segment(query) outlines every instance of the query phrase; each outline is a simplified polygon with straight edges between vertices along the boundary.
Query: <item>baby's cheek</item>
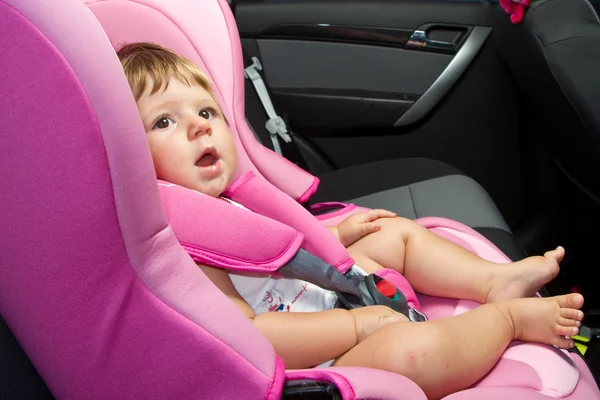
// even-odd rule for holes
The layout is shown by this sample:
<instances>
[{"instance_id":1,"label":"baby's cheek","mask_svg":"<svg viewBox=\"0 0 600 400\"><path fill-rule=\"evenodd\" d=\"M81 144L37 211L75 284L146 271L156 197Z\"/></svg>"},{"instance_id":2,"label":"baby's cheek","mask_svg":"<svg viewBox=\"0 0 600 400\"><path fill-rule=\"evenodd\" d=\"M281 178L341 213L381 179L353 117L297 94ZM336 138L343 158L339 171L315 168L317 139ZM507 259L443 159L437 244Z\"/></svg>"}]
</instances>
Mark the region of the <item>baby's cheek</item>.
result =
<instances>
[{"instance_id":1,"label":"baby's cheek","mask_svg":"<svg viewBox=\"0 0 600 400\"><path fill-rule=\"evenodd\" d=\"M231 175L233 175L237 169L237 154L235 146L232 142L232 149L230 152L230 159L229 161L231 170Z\"/></svg>"}]
</instances>

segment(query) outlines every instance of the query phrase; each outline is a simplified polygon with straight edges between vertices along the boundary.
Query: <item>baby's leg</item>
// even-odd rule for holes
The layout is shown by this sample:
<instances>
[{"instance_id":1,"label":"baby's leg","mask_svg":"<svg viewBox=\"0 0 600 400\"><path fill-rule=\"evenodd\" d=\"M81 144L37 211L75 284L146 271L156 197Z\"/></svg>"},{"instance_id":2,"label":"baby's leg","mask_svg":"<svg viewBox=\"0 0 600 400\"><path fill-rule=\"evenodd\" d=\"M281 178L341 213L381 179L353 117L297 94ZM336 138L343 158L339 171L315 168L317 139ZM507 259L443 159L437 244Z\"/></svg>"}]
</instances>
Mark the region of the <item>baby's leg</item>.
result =
<instances>
[{"instance_id":1,"label":"baby's leg","mask_svg":"<svg viewBox=\"0 0 600 400\"><path fill-rule=\"evenodd\" d=\"M512 298L532 296L544 285L557 275L559 268L558 264L564 256L564 249L560 248L546 253L543 257L533 257L511 264L498 264L487 261L459 246L429 231L413 221L402 218L387 218L378 220L381 226L380 231L367 235L348 248L349 253L360 267L373 274L380 266L396 270L404 275L416 291L423 294L444 297L469 299L483 303Z\"/></svg>"},{"instance_id":2,"label":"baby's leg","mask_svg":"<svg viewBox=\"0 0 600 400\"><path fill-rule=\"evenodd\" d=\"M556 345L563 348L573 347L572 341L563 337L577 334L583 314L579 309L583 304L583 296L576 294L546 298L515 299L484 305L458 316L417 323L395 323L382 328L336 360L335 366L357 366L383 369L407 376L421 387L430 399L436 399L471 386L489 372L512 340L519 340Z\"/></svg>"}]
</instances>

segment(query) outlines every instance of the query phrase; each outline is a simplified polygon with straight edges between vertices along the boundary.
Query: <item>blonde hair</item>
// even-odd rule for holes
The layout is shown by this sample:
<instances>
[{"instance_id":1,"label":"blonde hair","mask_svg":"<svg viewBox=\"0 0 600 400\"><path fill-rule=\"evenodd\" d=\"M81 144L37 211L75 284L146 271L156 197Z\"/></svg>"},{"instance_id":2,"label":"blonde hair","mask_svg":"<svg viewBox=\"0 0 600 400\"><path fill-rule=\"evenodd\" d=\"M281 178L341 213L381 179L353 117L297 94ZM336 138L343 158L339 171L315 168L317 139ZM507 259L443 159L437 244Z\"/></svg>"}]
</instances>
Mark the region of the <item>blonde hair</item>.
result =
<instances>
[{"instance_id":1,"label":"blonde hair","mask_svg":"<svg viewBox=\"0 0 600 400\"><path fill-rule=\"evenodd\" d=\"M150 95L154 94L162 88L167 89L170 79L175 79L189 86L196 84L203 88L215 98L209 79L199 67L191 61L177 54L170 50L156 44L147 42L141 42L124 45L117 53L134 96L137 102L151 83L152 85Z\"/></svg>"}]
</instances>

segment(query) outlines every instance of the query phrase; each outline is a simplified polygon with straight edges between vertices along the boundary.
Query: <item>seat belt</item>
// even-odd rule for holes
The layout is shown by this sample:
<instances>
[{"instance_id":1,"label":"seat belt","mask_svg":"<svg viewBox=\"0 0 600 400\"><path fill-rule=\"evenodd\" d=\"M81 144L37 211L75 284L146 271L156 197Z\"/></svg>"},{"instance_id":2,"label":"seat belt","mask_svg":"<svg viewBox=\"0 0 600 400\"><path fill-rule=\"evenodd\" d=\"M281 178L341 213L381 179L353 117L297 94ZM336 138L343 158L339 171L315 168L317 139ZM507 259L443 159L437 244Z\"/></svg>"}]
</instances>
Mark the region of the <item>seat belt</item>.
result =
<instances>
[{"instance_id":1,"label":"seat belt","mask_svg":"<svg viewBox=\"0 0 600 400\"><path fill-rule=\"evenodd\" d=\"M270 135L273 146L275 152L282 156L283 156L283 152L279 140L280 137L285 143L292 143L292 137L288 132L287 127L284 121L276 112L273 105L261 75L262 66L257 57L252 57L252 64L245 68L245 78L250 79L265 110L269 119L266 123L266 128Z\"/></svg>"},{"instance_id":2,"label":"seat belt","mask_svg":"<svg viewBox=\"0 0 600 400\"><path fill-rule=\"evenodd\" d=\"M243 51L244 62L247 67L245 67L245 76L251 83L269 119L265 126L272 142L274 151L287 159L306 171L310 172L310 168L308 163L304 157L298 146L298 141L294 139L294 134L291 129L287 126L286 118L278 115L272 102L269 92L260 72L263 69L257 57L250 58L247 53ZM279 142L281 138L283 143Z\"/></svg>"},{"instance_id":3,"label":"seat belt","mask_svg":"<svg viewBox=\"0 0 600 400\"><path fill-rule=\"evenodd\" d=\"M374 305L384 305L408 317L409 321L418 322L427 321L427 317L417 309L411 307L403 293L390 282L374 274L365 276L351 269L345 275L318 257L301 248L300 248L294 257L285 265L277 270L278 274L287 278L304 280L328 290L336 292L338 299L335 308L351 309Z\"/></svg>"}]
</instances>

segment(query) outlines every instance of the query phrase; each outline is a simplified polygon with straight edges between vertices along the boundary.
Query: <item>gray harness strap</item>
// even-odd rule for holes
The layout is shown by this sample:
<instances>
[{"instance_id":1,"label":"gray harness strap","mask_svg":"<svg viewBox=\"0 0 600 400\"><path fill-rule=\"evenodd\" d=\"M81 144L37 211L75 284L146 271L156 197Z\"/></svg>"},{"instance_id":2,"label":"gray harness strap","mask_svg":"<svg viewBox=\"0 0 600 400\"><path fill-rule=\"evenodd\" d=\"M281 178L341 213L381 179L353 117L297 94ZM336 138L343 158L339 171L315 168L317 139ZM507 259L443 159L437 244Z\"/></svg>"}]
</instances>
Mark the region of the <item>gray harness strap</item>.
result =
<instances>
[{"instance_id":1,"label":"gray harness strap","mask_svg":"<svg viewBox=\"0 0 600 400\"><path fill-rule=\"evenodd\" d=\"M343 274L321 259L303 249L299 249L295 256L283 267L277 271L280 275L289 278L298 279L310 282L318 286L331 291L345 293L359 297L361 296L361 292L358 287L359 283L357 280L348 278Z\"/></svg>"},{"instance_id":2,"label":"gray harness strap","mask_svg":"<svg viewBox=\"0 0 600 400\"><path fill-rule=\"evenodd\" d=\"M391 299L379 293L376 283L383 279L373 274L366 276L349 274L345 275L324 261L305 250L300 249L292 259L283 267L277 271L283 277L307 281L325 289L338 293L338 303L337 307L349 309L372 305L385 305L405 315L413 322L427 321L427 317L414 308L410 308L404 295L397 288L397 295L395 299Z\"/></svg>"}]
</instances>

